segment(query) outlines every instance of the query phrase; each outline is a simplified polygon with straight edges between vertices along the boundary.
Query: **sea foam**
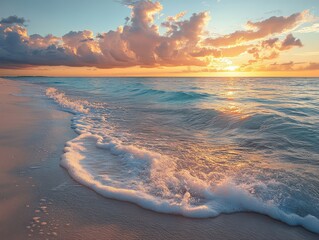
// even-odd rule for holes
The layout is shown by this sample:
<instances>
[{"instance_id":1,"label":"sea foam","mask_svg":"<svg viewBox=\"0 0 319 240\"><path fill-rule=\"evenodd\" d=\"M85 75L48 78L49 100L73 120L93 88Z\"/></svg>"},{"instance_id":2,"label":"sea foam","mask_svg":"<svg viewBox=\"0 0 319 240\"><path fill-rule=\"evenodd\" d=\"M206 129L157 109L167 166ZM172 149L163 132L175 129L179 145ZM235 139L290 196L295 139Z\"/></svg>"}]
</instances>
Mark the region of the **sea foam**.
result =
<instances>
[{"instance_id":1,"label":"sea foam","mask_svg":"<svg viewBox=\"0 0 319 240\"><path fill-rule=\"evenodd\" d=\"M51 98L60 105L68 110L70 110L74 112L75 113L89 113L89 108L87 108L84 106L88 104L88 102L87 101L79 100L73 100L65 96L66 95L62 92L60 92L55 88L47 88L46 91L46 95L50 98Z\"/></svg>"},{"instance_id":2,"label":"sea foam","mask_svg":"<svg viewBox=\"0 0 319 240\"><path fill-rule=\"evenodd\" d=\"M114 136L112 128L107 128L108 122L104 117L100 119L89 108L90 104L82 100L74 100L68 97L63 93L53 88L48 88L46 94L63 107L76 113L73 119L73 123L75 130L79 135L75 138L67 142L62 157L61 164L75 180L106 197L131 202L150 210L163 213L182 215L186 217L199 218L215 217L222 213L253 212L262 214L284 222L292 226L301 226L315 233L319 233L319 220L315 216L309 215L303 216L280 209L275 203L263 201L229 179L225 179L221 182L215 183L206 181L195 176L189 170L179 168L175 158L152 150L146 149L136 143L125 142L120 138ZM95 124L105 124L104 132L98 130Z\"/></svg>"}]
</instances>

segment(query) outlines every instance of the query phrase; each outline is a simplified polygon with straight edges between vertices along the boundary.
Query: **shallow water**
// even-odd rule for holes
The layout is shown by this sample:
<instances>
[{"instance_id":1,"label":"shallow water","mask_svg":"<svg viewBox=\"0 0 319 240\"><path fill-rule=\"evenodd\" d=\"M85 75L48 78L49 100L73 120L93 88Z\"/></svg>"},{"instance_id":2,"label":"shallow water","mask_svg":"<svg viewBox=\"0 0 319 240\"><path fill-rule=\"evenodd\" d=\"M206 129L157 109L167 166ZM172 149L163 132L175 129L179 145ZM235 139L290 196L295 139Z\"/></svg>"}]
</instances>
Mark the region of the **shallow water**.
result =
<instances>
[{"instance_id":1,"label":"shallow water","mask_svg":"<svg viewBox=\"0 0 319 240\"><path fill-rule=\"evenodd\" d=\"M61 163L76 180L107 197L133 202L145 208L160 212L178 214L190 217L213 217L223 213L250 211L264 214L292 225L299 225L318 233L319 231L319 79L311 78L18 78L44 87L46 95L60 105L63 110L74 113L72 126L79 136L67 143Z\"/></svg>"}]
</instances>

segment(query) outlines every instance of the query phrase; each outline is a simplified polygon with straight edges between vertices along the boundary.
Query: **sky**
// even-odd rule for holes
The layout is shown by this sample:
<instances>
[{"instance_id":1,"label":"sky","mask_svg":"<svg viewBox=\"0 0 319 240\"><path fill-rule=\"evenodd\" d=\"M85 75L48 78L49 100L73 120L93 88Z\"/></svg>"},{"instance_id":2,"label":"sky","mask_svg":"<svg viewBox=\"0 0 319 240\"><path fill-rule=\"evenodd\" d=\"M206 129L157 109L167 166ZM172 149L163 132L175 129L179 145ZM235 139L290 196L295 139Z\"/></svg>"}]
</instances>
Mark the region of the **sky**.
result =
<instances>
[{"instance_id":1,"label":"sky","mask_svg":"<svg viewBox=\"0 0 319 240\"><path fill-rule=\"evenodd\" d=\"M319 76L319 0L199 0L164 0L160 1L140 0L93 0L89 1L79 0L54 0L50 1L36 0L0 0L0 75L5 76L33 75L50 76L307 76Z\"/></svg>"}]
</instances>

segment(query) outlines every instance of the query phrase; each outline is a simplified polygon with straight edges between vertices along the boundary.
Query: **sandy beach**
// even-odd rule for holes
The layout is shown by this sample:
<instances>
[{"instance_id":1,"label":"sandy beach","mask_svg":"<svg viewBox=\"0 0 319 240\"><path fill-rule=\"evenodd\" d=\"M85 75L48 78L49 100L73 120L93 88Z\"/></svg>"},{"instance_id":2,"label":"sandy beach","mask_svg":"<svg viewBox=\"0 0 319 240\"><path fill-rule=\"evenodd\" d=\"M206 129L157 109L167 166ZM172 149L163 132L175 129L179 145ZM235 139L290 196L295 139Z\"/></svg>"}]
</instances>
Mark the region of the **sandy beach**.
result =
<instances>
[{"instance_id":1,"label":"sandy beach","mask_svg":"<svg viewBox=\"0 0 319 240\"><path fill-rule=\"evenodd\" d=\"M59 165L65 142L77 136L70 127L72 114L61 111L58 106L44 96L41 88L16 81L0 79L0 225L0 239L10 240L27 239L216 239L263 239L267 240L276 239L318 239L319 236L300 227L292 227L265 216L251 213L226 214L210 219L195 219L157 213L143 209L133 204L105 198L71 179L66 170Z\"/></svg>"}]
</instances>

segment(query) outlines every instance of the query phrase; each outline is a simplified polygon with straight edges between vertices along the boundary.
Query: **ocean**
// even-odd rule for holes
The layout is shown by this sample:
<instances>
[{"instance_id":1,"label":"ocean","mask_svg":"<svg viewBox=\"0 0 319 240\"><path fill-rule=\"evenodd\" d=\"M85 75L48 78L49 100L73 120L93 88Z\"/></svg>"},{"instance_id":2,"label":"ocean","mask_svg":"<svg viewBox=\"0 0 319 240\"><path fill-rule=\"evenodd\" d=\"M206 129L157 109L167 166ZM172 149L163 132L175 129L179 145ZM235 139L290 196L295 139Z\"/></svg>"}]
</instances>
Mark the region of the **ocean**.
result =
<instances>
[{"instance_id":1,"label":"ocean","mask_svg":"<svg viewBox=\"0 0 319 240\"><path fill-rule=\"evenodd\" d=\"M74 115L70 125L78 135L67 142L61 157L61 164L75 180L105 197L131 202L147 209L162 213L182 215L186 217L197 218L215 217L223 213L252 212L266 215L291 225L298 225L319 234L319 78L313 78L70 78L20 77L15 79L34 84L41 89L39 97L46 98L62 110L70 112Z\"/></svg>"}]
</instances>

